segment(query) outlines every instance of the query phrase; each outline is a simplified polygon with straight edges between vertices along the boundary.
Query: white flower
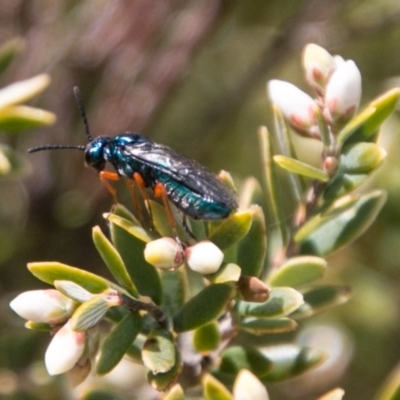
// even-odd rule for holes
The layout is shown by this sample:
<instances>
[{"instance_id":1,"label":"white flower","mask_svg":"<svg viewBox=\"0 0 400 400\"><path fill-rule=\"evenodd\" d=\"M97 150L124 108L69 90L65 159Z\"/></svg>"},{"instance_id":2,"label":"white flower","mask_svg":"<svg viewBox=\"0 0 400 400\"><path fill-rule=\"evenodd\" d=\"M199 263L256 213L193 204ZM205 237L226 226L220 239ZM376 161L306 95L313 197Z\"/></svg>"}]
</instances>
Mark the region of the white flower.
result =
<instances>
[{"instance_id":1,"label":"white flower","mask_svg":"<svg viewBox=\"0 0 400 400\"><path fill-rule=\"evenodd\" d=\"M302 91L292 84L288 82L277 80L270 80L267 85L267 91L270 99L282 112L285 117L296 131L304 135L319 138L319 130L317 125L316 112L318 108L314 100L309 95Z\"/></svg>"},{"instance_id":2,"label":"white flower","mask_svg":"<svg viewBox=\"0 0 400 400\"><path fill-rule=\"evenodd\" d=\"M155 240L148 243L145 248L144 253L145 260L150 264L160 269L164 269L169 270L178 268L184 261L184 254L181 245L171 238L162 238Z\"/></svg>"},{"instance_id":3,"label":"white flower","mask_svg":"<svg viewBox=\"0 0 400 400\"><path fill-rule=\"evenodd\" d=\"M75 303L60 292L54 289L49 289L47 290L36 290L23 292L10 302L10 307L19 315L29 321L46 323L54 325L64 322L69 318L75 307Z\"/></svg>"},{"instance_id":4,"label":"white flower","mask_svg":"<svg viewBox=\"0 0 400 400\"><path fill-rule=\"evenodd\" d=\"M224 254L216 245L209 241L203 241L198 243L193 246L187 248L185 252L187 265L193 270L199 273L204 274L211 274L217 272L223 262Z\"/></svg>"},{"instance_id":5,"label":"white flower","mask_svg":"<svg viewBox=\"0 0 400 400\"><path fill-rule=\"evenodd\" d=\"M307 82L315 89L317 93L321 95L325 92L325 88L329 78L337 66L335 59L330 53L323 48L315 44L309 44L304 48L303 55L303 65Z\"/></svg>"},{"instance_id":6,"label":"white flower","mask_svg":"<svg viewBox=\"0 0 400 400\"><path fill-rule=\"evenodd\" d=\"M249 371L244 369L239 372L235 381L233 390L234 400L269 400L269 396L265 387L255 375Z\"/></svg>"},{"instance_id":7,"label":"white flower","mask_svg":"<svg viewBox=\"0 0 400 400\"><path fill-rule=\"evenodd\" d=\"M347 122L356 112L360 102L362 89L361 86L361 74L355 63L351 60L346 60L348 61L338 63L338 66L330 78L326 88L325 101L325 105L324 116L331 122Z\"/></svg>"},{"instance_id":8,"label":"white flower","mask_svg":"<svg viewBox=\"0 0 400 400\"><path fill-rule=\"evenodd\" d=\"M83 354L85 348L86 334L85 332L79 332L73 331L68 321L54 336L47 349L45 356L45 363L47 370L50 375L55 375L64 373L74 367Z\"/></svg>"}]
</instances>

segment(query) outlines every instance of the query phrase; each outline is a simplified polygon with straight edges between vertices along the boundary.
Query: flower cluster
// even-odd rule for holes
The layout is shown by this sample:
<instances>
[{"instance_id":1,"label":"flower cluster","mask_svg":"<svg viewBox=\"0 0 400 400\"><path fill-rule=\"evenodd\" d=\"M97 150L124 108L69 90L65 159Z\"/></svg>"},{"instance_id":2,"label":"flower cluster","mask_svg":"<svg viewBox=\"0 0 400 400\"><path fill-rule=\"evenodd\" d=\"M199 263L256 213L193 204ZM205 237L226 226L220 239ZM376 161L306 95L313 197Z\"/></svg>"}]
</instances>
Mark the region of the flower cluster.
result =
<instances>
[{"instance_id":1,"label":"flower cluster","mask_svg":"<svg viewBox=\"0 0 400 400\"><path fill-rule=\"evenodd\" d=\"M295 131L301 135L320 139L321 135L318 120L320 114L334 133L354 116L359 106L361 95L361 74L355 63L351 60L345 60L339 56L333 56L321 47L314 44L310 44L305 47L303 55L303 65L307 82L315 92L316 98L313 98L290 83L278 80L273 80L268 83L267 89L270 100L280 109Z\"/></svg>"},{"instance_id":2,"label":"flower cluster","mask_svg":"<svg viewBox=\"0 0 400 400\"><path fill-rule=\"evenodd\" d=\"M24 292L11 301L10 306L17 314L28 321L26 325L28 328L48 330L54 335L47 349L45 356L45 364L49 375L56 375L64 373L72 369L76 366L81 367L89 364L88 372L90 368L90 360L95 352L95 346L93 346L97 339L96 326L104 316L110 307L121 305L122 299L118 293L111 289L99 294L92 294L80 286L70 281L55 281L54 283L57 289L35 290Z\"/></svg>"},{"instance_id":3,"label":"flower cluster","mask_svg":"<svg viewBox=\"0 0 400 400\"><path fill-rule=\"evenodd\" d=\"M218 271L222 264L224 256L223 252L214 244L210 241L206 240L197 243L183 250L181 244L171 238L165 237L147 243L144 255L147 262L160 269L169 270L173 270L181 266L184 262L194 271L205 275L214 273Z\"/></svg>"}]
</instances>

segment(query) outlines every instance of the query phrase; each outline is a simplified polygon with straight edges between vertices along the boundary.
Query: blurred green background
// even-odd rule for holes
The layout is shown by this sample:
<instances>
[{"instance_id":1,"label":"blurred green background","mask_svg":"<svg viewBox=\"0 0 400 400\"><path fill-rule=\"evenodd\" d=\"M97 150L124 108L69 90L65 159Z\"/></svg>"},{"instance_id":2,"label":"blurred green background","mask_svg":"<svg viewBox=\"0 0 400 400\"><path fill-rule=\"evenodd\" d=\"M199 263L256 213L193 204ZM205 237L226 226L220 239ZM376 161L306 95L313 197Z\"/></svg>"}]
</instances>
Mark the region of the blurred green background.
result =
<instances>
[{"instance_id":1,"label":"blurred green background","mask_svg":"<svg viewBox=\"0 0 400 400\"><path fill-rule=\"evenodd\" d=\"M300 63L301 50L306 43L317 43L332 53L355 60L363 76L363 104L389 88L400 85L400 3L395 0L271 0L235 1L212 0L182 1L176 0L50 1L0 0L0 44L17 37L25 40L25 47L2 78L1 86L45 72L51 76L52 82L49 88L30 104L56 113L58 120L54 126L13 135L0 133L0 141L24 153L27 148L42 144L85 144L84 127L72 93L75 84L81 88L92 134L112 136L127 130L140 132L215 170L226 169L239 181L250 174L262 179L256 131L259 125L271 124L271 114L265 92L265 83L272 78L287 80L306 90ZM89 269L103 275L107 273L91 242L91 227L97 224L106 225L101 214L110 210L112 199L93 171L84 167L82 153L77 151L41 152L28 156L31 172L21 179L1 179L0 187L0 386L11 389L0 393L0 398L66 398L61 385L35 375L34 362L42 360L49 337L22 329L23 321L9 311L8 302L21 290L45 287L27 272L26 263L30 261L55 260ZM346 399L370 399L400 359L400 165L397 154L400 148L398 115L394 115L383 129L381 141L389 154L386 163L368 184L388 191L388 202L373 228L354 244L329 258L329 280L354 287L354 296L349 303L312 319L312 323L340 326L345 355L317 381L304 380L268 387L272 399L311 398L335 386L346 389ZM309 159L316 146L311 140L296 140L300 156L309 162L319 162ZM129 205L130 198L121 185L120 201ZM37 397L27 397L31 389Z\"/></svg>"}]
</instances>

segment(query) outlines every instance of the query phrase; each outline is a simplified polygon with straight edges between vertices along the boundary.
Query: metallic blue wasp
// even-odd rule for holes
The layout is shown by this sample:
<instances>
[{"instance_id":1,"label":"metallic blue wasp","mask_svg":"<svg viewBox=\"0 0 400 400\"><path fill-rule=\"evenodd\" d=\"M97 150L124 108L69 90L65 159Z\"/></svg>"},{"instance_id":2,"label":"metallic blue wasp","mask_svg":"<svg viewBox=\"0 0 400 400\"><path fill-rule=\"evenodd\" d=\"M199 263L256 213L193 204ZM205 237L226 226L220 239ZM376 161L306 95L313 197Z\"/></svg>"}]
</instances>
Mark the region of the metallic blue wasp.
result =
<instances>
[{"instance_id":1,"label":"metallic blue wasp","mask_svg":"<svg viewBox=\"0 0 400 400\"><path fill-rule=\"evenodd\" d=\"M115 190L107 181L114 180L124 177L131 179L137 184L143 196L147 198L144 188L149 187L156 197L162 197L171 222L172 216L168 200L186 215L196 219L222 219L227 217L237 206L234 192L224 184L220 178L209 171L202 165L177 153L171 148L153 141L137 133L127 132L114 137L101 136L93 139L89 131L88 124L79 89L75 87L74 92L84 123L87 137L89 143L85 146L53 145L47 145L35 147L27 151L31 153L43 150L64 149L76 149L85 151L85 163L99 172L100 178L115 198ZM107 162L113 166L116 172L106 171L105 169Z\"/></svg>"}]
</instances>

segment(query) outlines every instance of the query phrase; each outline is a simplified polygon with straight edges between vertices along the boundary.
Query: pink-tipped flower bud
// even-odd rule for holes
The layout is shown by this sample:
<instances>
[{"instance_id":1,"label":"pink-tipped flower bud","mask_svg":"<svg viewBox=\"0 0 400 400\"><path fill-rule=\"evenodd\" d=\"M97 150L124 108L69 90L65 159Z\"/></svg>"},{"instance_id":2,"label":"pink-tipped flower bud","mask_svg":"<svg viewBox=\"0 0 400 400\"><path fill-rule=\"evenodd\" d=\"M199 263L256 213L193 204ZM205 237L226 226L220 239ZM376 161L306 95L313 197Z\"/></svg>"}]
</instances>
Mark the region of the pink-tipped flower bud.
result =
<instances>
[{"instance_id":1,"label":"pink-tipped flower bud","mask_svg":"<svg viewBox=\"0 0 400 400\"><path fill-rule=\"evenodd\" d=\"M332 123L346 123L356 112L360 102L362 90L361 85L361 74L355 63L351 60L346 60L348 61L338 63L338 66L330 78L326 88L325 101L325 107L324 114L325 118Z\"/></svg>"},{"instance_id":2,"label":"pink-tipped flower bud","mask_svg":"<svg viewBox=\"0 0 400 400\"><path fill-rule=\"evenodd\" d=\"M305 76L307 81L314 90L320 95L324 95L326 85L331 75L336 68L336 63L334 57L327 51L323 48L315 44L308 44L303 51L303 65L305 72Z\"/></svg>"},{"instance_id":3,"label":"pink-tipped flower bud","mask_svg":"<svg viewBox=\"0 0 400 400\"><path fill-rule=\"evenodd\" d=\"M69 318L76 306L76 303L55 289L50 289L46 290L35 290L23 292L10 302L10 307L19 315L23 318L30 321L55 325L64 322Z\"/></svg>"},{"instance_id":4,"label":"pink-tipped flower bud","mask_svg":"<svg viewBox=\"0 0 400 400\"><path fill-rule=\"evenodd\" d=\"M219 270L223 261L224 255L223 253L216 245L209 241L202 241L192 246L187 248L185 252L187 265L193 270L201 274L210 274L214 273Z\"/></svg>"},{"instance_id":5,"label":"pink-tipped flower bud","mask_svg":"<svg viewBox=\"0 0 400 400\"><path fill-rule=\"evenodd\" d=\"M46 351L45 358L45 363L47 370L50 375L56 375L64 373L74 367L84 353L86 337L86 333L73 331L68 321L62 328L57 331L49 345Z\"/></svg>"},{"instance_id":6,"label":"pink-tipped flower bud","mask_svg":"<svg viewBox=\"0 0 400 400\"><path fill-rule=\"evenodd\" d=\"M268 95L272 103L273 103L280 109L284 116L295 130L303 136L318 138L320 137L319 129L317 124L316 111L318 107L313 99L309 95L302 91L292 84L288 82L277 80L272 80L268 82L267 89Z\"/></svg>"},{"instance_id":7,"label":"pink-tipped flower bud","mask_svg":"<svg viewBox=\"0 0 400 400\"><path fill-rule=\"evenodd\" d=\"M152 265L160 269L167 270L172 270L178 268L184 261L184 254L181 245L171 238L164 237L150 242L146 245L144 252L144 256L147 262Z\"/></svg>"}]
</instances>

